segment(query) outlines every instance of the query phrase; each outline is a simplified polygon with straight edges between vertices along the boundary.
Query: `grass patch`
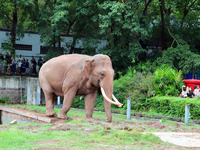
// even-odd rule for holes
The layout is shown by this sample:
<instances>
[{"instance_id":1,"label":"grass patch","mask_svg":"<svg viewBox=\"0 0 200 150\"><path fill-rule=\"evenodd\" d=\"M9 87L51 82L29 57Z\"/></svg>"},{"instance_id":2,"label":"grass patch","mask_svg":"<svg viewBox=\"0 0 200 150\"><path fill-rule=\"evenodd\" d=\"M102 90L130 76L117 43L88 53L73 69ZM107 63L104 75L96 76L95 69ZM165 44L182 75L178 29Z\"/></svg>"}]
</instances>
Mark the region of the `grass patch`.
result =
<instances>
[{"instance_id":1,"label":"grass patch","mask_svg":"<svg viewBox=\"0 0 200 150\"><path fill-rule=\"evenodd\" d=\"M143 143L146 145L151 145L152 142L158 144L162 143L159 138L151 134L144 134L134 131L131 132L127 131L118 131L114 130L109 132L105 130L103 130L96 132L88 133L73 131L47 131L43 130L43 132L37 133L31 132L30 130L28 131L22 129L12 128L1 132L0 137L0 147L3 149L11 149L15 148L20 149L25 149L36 148L49 147L54 148L52 147L74 148L78 148L85 149L93 147L91 148L105 148L109 145L112 148L123 148L124 145L129 145L129 148L135 148L134 144L139 143L137 142Z\"/></svg>"},{"instance_id":2,"label":"grass patch","mask_svg":"<svg viewBox=\"0 0 200 150\"><path fill-rule=\"evenodd\" d=\"M184 124L178 127L177 128L176 123L165 119L161 123L159 121L155 124L151 121L145 121L133 119L129 120L128 121L124 115L117 114L113 114L113 123L105 123L106 116L105 112L94 112L94 121L85 121L85 112L71 109L67 115L71 118L62 125L46 124L32 123L34 124L0 125L0 149L33 149L42 148L46 149L50 148L79 149L165 149L169 149L172 147L176 149L176 146L163 142L159 138L148 132L155 131L160 131L161 129L153 125L162 125L169 126L168 131L170 130L182 128L185 131L190 131L191 128L200 129L195 125L185 126ZM11 107L16 107L25 108L29 110L45 113L46 108L43 106L17 105ZM142 128L148 133L142 133L137 130L138 126ZM62 130L63 127L68 127L70 130ZM131 128L132 130L128 131L124 128ZM56 108L56 113L58 113L60 109ZM163 129L162 131L167 130ZM149 124L153 124L152 126Z\"/></svg>"}]
</instances>

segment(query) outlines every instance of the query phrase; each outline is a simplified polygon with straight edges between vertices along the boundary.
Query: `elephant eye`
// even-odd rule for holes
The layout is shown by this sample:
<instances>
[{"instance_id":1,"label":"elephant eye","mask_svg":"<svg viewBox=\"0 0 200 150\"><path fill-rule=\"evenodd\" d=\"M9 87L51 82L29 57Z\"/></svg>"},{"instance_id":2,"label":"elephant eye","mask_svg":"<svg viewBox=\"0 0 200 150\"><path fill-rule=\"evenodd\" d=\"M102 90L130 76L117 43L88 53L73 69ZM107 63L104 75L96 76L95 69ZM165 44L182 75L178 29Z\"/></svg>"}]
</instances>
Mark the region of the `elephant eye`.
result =
<instances>
[{"instance_id":1,"label":"elephant eye","mask_svg":"<svg viewBox=\"0 0 200 150\"><path fill-rule=\"evenodd\" d=\"M106 75L104 73L100 73L101 77L104 77Z\"/></svg>"}]
</instances>

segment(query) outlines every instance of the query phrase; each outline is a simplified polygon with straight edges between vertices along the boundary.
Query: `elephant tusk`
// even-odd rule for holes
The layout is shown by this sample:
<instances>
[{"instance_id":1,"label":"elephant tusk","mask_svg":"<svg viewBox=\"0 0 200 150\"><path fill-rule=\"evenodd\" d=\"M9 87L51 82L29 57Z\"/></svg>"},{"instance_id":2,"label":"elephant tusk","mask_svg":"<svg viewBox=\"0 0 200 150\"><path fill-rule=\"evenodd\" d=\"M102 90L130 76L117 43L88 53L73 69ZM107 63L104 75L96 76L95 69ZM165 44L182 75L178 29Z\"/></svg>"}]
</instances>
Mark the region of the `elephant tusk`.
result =
<instances>
[{"instance_id":1,"label":"elephant tusk","mask_svg":"<svg viewBox=\"0 0 200 150\"><path fill-rule=\"evenodd\" d=\"M112 99L113 97L114 101L120 103L113 94L112 95Z\"/></svg>"},{"instance_id":2,"label":"elephant tusk","mask_svg":"<svg viewBox=\"0 0 200 150\"><path fill-rule=\"evenodd\" d=\"M123 104L120 103L112 93L112 98L113 98L115 102L119 103L121 104L117 106L119 107L122 107Z\"/></svg>"},{"instance_id":3,"label":"elephant tusk","mask_svg":"<svg viewBox=\"0 0 200 150\"><path fill-rule=\"evenodd\" d=\"M107 97L103 88L101 86L101 91L103 96L105 99L106 100L111 103L117 105L119 106L117 107L122 107L123 103L122 105L115 97L115 102L111 100ZM116 100L117 100L117 101L116 102Z\"/></svg>"}]
</instances>

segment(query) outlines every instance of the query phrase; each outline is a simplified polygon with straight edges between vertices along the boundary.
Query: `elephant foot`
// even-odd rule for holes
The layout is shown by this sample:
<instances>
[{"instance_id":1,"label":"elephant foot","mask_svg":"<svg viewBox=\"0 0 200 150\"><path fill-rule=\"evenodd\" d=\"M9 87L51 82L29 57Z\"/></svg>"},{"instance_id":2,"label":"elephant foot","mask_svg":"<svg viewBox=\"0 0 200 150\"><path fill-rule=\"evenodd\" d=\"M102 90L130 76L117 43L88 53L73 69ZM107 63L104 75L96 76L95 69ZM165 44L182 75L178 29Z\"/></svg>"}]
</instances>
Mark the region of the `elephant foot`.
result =
<instances>
[{"instance_id":1,"label":"elephant foot","mask_svg":"<svg viewBox=\"0 0 200 150\"><path fill-rule=\"evenodd\" d=\"M107 124L108 123L111 123L112 121L112 119L106 119Z\"/></svg>"},{"instance_id":2,"label":"elephant foot","mask_svg":"<svg viewBox=\"0 0 200 150\"><path fill-rule=\"evenodd\" d=\"M55 111L46 111L46 116L49 117L54 117L56 115Z\"/></svg>"},{"instance_id":3,"label":"elephant foot","mask_svg":"<svg viewBox=\"0 0 200 150\"><path fill-rule=\"evenodd\" d=\"M68 120L68 117L66 115L62 114L58 114L57 117L58 118L64 120Z\"/></svg>"},{"instance_id":4,"label":"elephant foot","mask_svg":"<svg viewBox=\"0 0 200 150\"><path fill-rule=\"evenodd\" d=\"M88 117L90 118L86 117L85 120L90 122L94 122L96 120L94 119L90 117Z\"/></svg>"}]
</instances>

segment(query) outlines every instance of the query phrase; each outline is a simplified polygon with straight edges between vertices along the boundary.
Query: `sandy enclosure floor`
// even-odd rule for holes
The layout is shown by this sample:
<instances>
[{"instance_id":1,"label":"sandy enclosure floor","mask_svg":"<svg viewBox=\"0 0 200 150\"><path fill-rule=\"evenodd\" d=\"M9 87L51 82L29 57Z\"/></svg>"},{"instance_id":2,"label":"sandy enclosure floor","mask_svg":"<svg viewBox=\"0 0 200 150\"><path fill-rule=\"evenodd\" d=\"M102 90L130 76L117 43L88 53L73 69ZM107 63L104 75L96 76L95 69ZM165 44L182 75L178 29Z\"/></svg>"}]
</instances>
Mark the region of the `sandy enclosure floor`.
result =
<instances>
[{"instance_id":1,"label":"sandy enclosure floor","mask_svg":"<svg viewBox=\"0 0 200 150\"><path fill-rule=\"evenodd\" d=\"M197 146L200 150L200 133L189 133L185 132L187 133L179 132L151 132L155 135L161 139L162 141L171 143L177 145L185 147L189 147L192 148L190 147L197 148Z\"/></svg>"}]
</instances>

